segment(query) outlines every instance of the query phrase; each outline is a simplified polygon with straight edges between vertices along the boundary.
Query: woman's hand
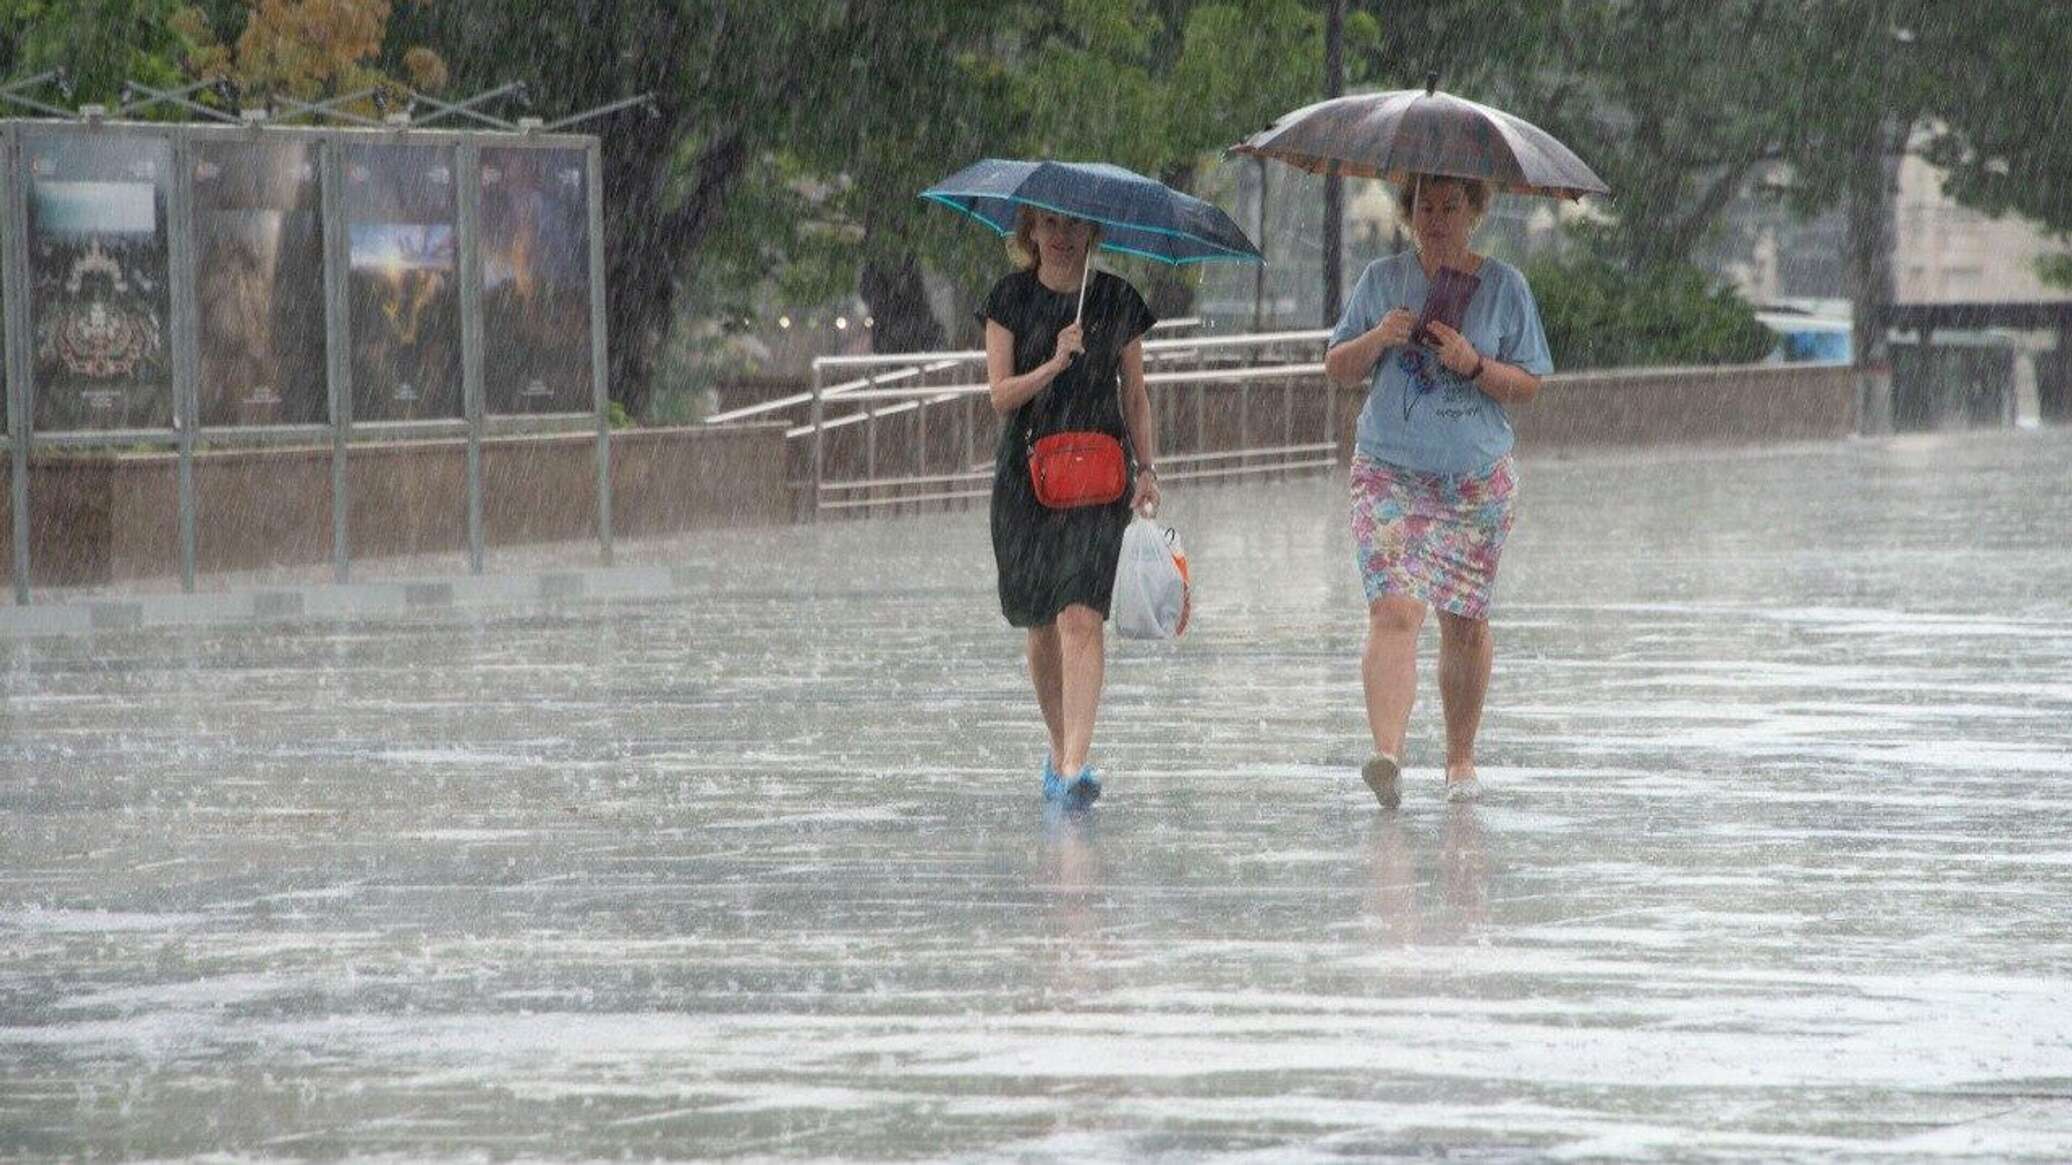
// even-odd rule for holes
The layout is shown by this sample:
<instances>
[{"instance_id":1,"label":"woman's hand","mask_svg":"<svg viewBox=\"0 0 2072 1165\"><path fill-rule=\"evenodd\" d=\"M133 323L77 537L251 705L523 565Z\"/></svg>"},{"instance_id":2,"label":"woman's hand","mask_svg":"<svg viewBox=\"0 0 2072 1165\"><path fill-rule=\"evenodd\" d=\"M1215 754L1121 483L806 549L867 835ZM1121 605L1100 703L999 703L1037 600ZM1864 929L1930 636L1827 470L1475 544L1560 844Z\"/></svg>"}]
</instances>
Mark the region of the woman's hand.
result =
<instances>
[{"instance_id":1,"label":"woman's hand","mask_svg":"<svg viewBox=\"0 0 2072 1165\"><path fill-rule=\"evenodd\" d=\"M1139 469L1136 477L1132 505L1136 512L1145 516L1154 516L1162 500L1162 496L1155 471L1148 467Z\"/></svg>"},{"instance_id":2,"label":"woman's hand","mask_svg":"<svg viewBox=\"0 0 2072 1165\"><path fill-rule=\"evenodd\" d=\"M1483 362L1483 358L1477 349L1459 332L1443 323L1435 320L1427 326L1437 343L1435 350L1441 363L1456 374L1465 378L1475 371Z\"/></svg>"},{"instance_id":3,"label":"woman's hand","mask_svg":"<svg viewBox=\"0 0 2072 1165\"><path fill-rule=\"evenodd\" d=\"M1400 347L1408 344L1417 322L1417 316L1406 309L1398 307L1386 314L1374 330L1383 347Z\"/></svg>"},{"instance_id":4,"label":"woman's hand","mask_svg":"<svg viewBox=\"0 0 2072 1165\"><path fill-rule=\"evenodd\" d=\"M1073 358L1084 351L1083 335L1081 323L1075 322L1065 326L1057 335L1051 362L1061 369L1070 363Z\"/></svg>"}]
</instances>

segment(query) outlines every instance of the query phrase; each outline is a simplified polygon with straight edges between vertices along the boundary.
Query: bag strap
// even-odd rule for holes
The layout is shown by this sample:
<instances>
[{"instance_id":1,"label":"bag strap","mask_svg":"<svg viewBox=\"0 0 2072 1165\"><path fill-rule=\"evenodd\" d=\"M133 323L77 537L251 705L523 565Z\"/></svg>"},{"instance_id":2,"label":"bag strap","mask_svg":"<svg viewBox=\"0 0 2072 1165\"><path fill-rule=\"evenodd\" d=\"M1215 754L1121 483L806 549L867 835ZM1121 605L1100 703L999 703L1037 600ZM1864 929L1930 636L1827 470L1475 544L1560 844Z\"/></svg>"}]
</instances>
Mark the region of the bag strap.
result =
<instances>
[{"instance_id":1,"label":"bag strap","mask_svg":"<svg viewBox=\"0 0 2072 1165\"><path fill-rule=\"evenodd\" d=\"M1121 443L1125 455L1127 479L1133 483L1142 462L1135 448L1135 435L1130 429L1127 405L1122 395L1122 376L1118 373L1115 378L1115 388L1118 412L1121 417L1124 437ZM1090 255L1084 267L1078 304L1073 322L1083 325L1086 296L1095 270ZM1025 458L1033 457L1037 426L1033 414L1024 434ZM1047 403L1054 398L1050 386L1046 386L1041 395Z\"/></svg>"}]
</instances>

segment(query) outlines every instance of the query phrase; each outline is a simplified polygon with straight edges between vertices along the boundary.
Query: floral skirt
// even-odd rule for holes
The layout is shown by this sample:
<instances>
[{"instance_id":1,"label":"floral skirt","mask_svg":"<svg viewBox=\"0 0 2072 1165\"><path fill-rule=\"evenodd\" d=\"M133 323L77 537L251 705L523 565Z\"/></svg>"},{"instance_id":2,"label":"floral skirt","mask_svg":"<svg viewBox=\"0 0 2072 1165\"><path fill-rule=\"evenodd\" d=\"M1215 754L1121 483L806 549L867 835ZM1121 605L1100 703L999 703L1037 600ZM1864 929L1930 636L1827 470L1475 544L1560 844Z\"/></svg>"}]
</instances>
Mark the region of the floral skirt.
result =
<instances>
[{"instance_id":1,"label":"floral skirt","mask_svg":"<svg viewBox=\"0 0 2072 1165\"><path fill-rule=\"evenodd\" d=\"M1484 474L1455 476L1420 472L1388 465L1356 453L1351 466L1351 520L1356 559L1368 602L1392 595L1417 599L1445 612L1476 620L1486 619L1502 547L1511 528L1515 473L1512 457L1506 456Z\"/></svg>"}]
</instances>

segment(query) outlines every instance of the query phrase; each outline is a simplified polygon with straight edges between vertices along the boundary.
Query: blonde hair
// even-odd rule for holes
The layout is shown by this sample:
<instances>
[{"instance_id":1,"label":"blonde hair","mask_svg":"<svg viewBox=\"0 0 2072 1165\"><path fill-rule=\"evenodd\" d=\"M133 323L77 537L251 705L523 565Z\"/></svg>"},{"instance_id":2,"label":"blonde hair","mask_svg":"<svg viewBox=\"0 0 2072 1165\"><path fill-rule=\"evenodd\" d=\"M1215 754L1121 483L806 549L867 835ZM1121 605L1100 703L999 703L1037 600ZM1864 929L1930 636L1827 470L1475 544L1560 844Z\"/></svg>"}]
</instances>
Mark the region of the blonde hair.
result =
<instances>
[{"instance_id":1,"label":"blonde hair","mask_svg":"<svg viewBox=\"0 0 2072 1165\"><path fill-rule=\"evenodd\" d=\"M1494 193L1494 185L1486 180L1445 175L1423 174L1411 176L1394 188L1394 200L1402 221L1406 225L1412 220L1414 208L1413 201L1414 191L1436 185L1454 184L1460 187L1478 225L1487 212Z\"/></svg>"},{"instance_id":2,"label":"blonde hair","mask_svg":"<svg viewBox=\"0 0 2072 1165\"><path fill-rule=\"evenodd\" d=\"M1033 239L1033 232L1038 208L1024 204L1019 206L1015 226L1009 237L1008 248L1010 256L1016 264L1024 269L1034 271L1040 268L1040 252ZM1088 245L1089 256L1097 248L1102 237L1102 226L1089 220L1073 220L1087 221L1092 230Z\"/></svg>"}]
</instances>

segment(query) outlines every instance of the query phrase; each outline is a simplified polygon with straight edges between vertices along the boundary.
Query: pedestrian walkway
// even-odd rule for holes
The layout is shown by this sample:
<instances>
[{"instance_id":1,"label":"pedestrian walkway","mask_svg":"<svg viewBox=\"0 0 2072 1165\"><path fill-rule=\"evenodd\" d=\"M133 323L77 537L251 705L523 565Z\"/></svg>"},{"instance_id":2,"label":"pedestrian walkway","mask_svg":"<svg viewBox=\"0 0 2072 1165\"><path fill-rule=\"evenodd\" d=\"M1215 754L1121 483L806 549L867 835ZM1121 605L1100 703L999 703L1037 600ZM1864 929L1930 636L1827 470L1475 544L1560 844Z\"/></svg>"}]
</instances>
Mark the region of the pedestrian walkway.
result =
<instances>
[{"instance_id":1,"label":"pedestrian walkway","mask_svg":"<svg viewBox=\"0 0 2072 1165\"><path fill-rule=\"evenodd\" d=\"M1046 815L1036 797L1042 745L1015 635L998 621L983 512L698 536L618 575L550 562L497 598L322 611L0 637L0 1156L562 1158L1358 1159L2065 1160L2072 1148L2072 679L2072 431L1911 438L1759 452L1680 452L1528 461L1496 611L1497 672L1483 734L1483 803L1446 806L1430 629L1401 812L1381 815L1354 771L1367 750L1356 671L1363 617L1336 478L1175 491L1200 597L1184 642L1116 645L1096 750L1108 791L1091 815Z\"/></svg>"}]
</instances>

